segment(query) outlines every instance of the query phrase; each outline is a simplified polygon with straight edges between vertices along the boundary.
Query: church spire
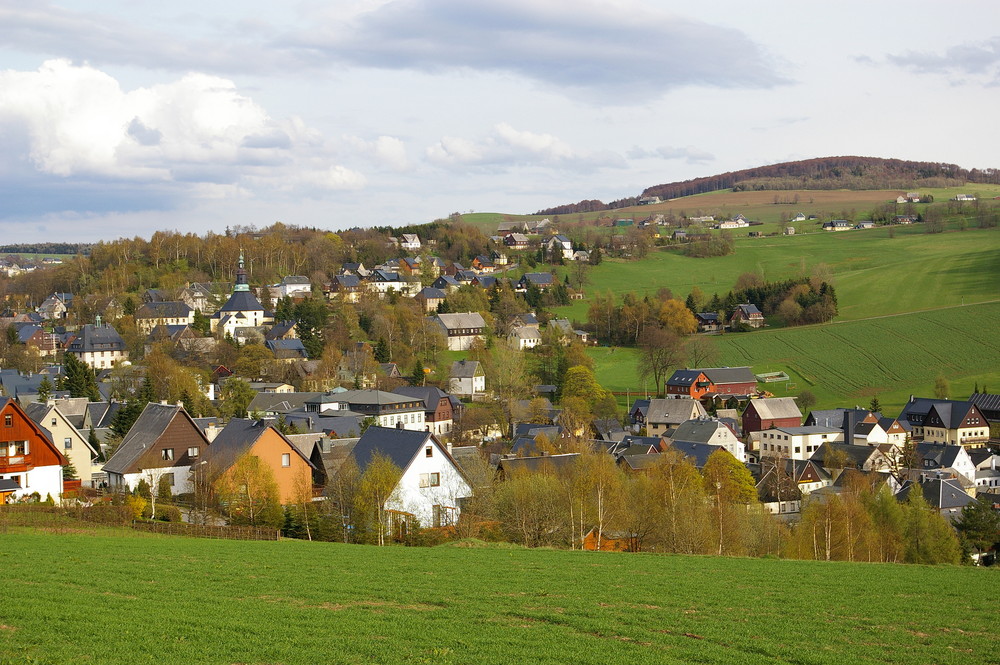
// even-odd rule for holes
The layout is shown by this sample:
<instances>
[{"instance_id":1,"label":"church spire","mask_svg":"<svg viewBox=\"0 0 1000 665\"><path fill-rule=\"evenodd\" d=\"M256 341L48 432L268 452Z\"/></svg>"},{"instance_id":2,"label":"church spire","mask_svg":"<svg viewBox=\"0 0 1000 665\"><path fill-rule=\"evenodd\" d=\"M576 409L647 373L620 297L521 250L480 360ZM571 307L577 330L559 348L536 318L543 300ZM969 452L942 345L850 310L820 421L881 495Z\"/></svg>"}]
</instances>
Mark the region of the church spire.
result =
<instances>
[{"instance_id":1,"label":"church spire","mask_svg":"<svg viewBox=\"0 0 1000 665\"><path fill-rule=\"evenodd\" d=\"M244 266L244 255L241 249L238 265L233 293L240 291L248 292L250 289L247 280L247 273Z\"/></svg>"}]
</instances>

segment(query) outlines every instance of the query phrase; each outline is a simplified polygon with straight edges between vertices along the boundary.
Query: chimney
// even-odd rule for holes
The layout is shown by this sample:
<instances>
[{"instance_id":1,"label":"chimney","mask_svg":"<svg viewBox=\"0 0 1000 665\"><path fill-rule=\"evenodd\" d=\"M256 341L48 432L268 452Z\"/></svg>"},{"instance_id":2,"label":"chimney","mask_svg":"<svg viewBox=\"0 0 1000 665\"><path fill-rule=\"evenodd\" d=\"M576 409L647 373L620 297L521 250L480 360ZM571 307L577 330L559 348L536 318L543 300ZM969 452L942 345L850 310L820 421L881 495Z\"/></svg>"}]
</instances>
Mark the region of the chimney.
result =
<instances>
[{"instance_id":1,"label":"chimney","mask_svg":"<svg viewBox=\"0 0 1000 665\"><path fill-rule=\"evenodd\" d=\"M449 441L446 445L447 451L449 455L451 455L453 450L453 444Z\"/></svg>"}]
</instances>

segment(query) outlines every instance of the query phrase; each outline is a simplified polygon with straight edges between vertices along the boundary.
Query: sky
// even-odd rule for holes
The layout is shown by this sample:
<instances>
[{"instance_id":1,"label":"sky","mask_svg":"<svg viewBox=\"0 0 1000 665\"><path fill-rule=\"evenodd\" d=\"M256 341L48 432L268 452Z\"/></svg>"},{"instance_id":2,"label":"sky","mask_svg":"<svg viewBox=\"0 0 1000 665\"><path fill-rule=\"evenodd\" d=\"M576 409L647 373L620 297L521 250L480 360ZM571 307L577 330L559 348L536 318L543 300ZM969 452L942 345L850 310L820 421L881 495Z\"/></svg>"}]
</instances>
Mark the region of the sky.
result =
<instances>
[{"instance_id":1,"label":"sky","mask_svg":"<svg viewBox=\"0 0 1000 665\"><path fill-rule=\"evenodd\" d=\"M157 230L204 233L238 225L262 227L276 222L334 230L358 226L419 224L457 212L525 213L582 199L630 197L653 185L792 160L842 154L954 163L966 168L1000 167L996 136L1000 80L1000 7L992 0L950 3L843 0L837 3L625 0L311 0L299 2L152 0L0 0L0 236L2 244L51 240L81 242L150 235Z\"/></svg>"}]
</instances>

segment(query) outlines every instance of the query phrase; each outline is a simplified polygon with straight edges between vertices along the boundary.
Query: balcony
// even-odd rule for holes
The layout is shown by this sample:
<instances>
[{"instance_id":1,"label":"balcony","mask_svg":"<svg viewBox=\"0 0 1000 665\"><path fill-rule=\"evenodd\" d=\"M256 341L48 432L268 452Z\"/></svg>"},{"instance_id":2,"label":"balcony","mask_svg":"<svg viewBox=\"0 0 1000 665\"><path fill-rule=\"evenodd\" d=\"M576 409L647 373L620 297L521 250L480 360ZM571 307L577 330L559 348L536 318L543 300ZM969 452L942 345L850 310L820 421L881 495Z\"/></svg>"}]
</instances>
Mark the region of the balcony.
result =
<instances>
[{"instance_id":1,"label":"balcony","mask_svg":"<svg viewBox=\"0 0 1000 665\"><path fill-rule=\"evenodd\" d=\"M32 457L30 454L24 454L11 456L5 455L0 455L0 472L5 473L12 473L25 472L33 468Z\"/></svg>"}]
</instances>

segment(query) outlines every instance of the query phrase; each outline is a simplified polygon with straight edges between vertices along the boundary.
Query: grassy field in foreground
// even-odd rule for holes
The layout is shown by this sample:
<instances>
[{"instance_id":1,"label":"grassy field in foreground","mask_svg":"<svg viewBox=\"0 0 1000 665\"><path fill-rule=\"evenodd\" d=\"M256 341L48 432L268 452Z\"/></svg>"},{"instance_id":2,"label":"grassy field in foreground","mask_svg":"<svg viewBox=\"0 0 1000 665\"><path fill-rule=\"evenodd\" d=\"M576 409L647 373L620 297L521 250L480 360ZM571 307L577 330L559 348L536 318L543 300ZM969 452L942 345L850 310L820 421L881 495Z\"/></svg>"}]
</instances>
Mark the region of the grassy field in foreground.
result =
<instances>
[{"instance_id":1,"label":"grassy field in foreground","mask_svg":"<svg viewBox=\"0 0 1000 665\"><path fill-rule=\"evenodd\" d=\"M872 396L876 394L888 414L896 414L911 394L932 396L935 379L941 374L950 381L952 398L966 399L976 383L994 390L1000 387L1000 344L995 333L1000 328L1000 302L826 325L768 330L711 337L720 352L720 364L731 366L750 365L755 372L787 371L793 384L759 384L779 396L796 395L806 388L818 396L817 408L868 404ZM635 369L639 352L633 349L596 347L590 350L598 380L608 389L619 391L644 389Z\"/></svg>"},{"instance_id":2,"label":"grassy field in foreground","mask_svg":"<svg viewBox=\"0 0 1000 665\"><path fill-rule=\"evenodd\" d=\"M998 654L991 595L969 590L993 588L1000 580L998 570L485 548L382 548L296 541L246 542L170 538L117 538L13 532L4 535L0 558L0 663L198 664L429 663L795 663L805 665L853 663L930 663L963 665L994 662Z\"/></svg>"}]
</instances>

